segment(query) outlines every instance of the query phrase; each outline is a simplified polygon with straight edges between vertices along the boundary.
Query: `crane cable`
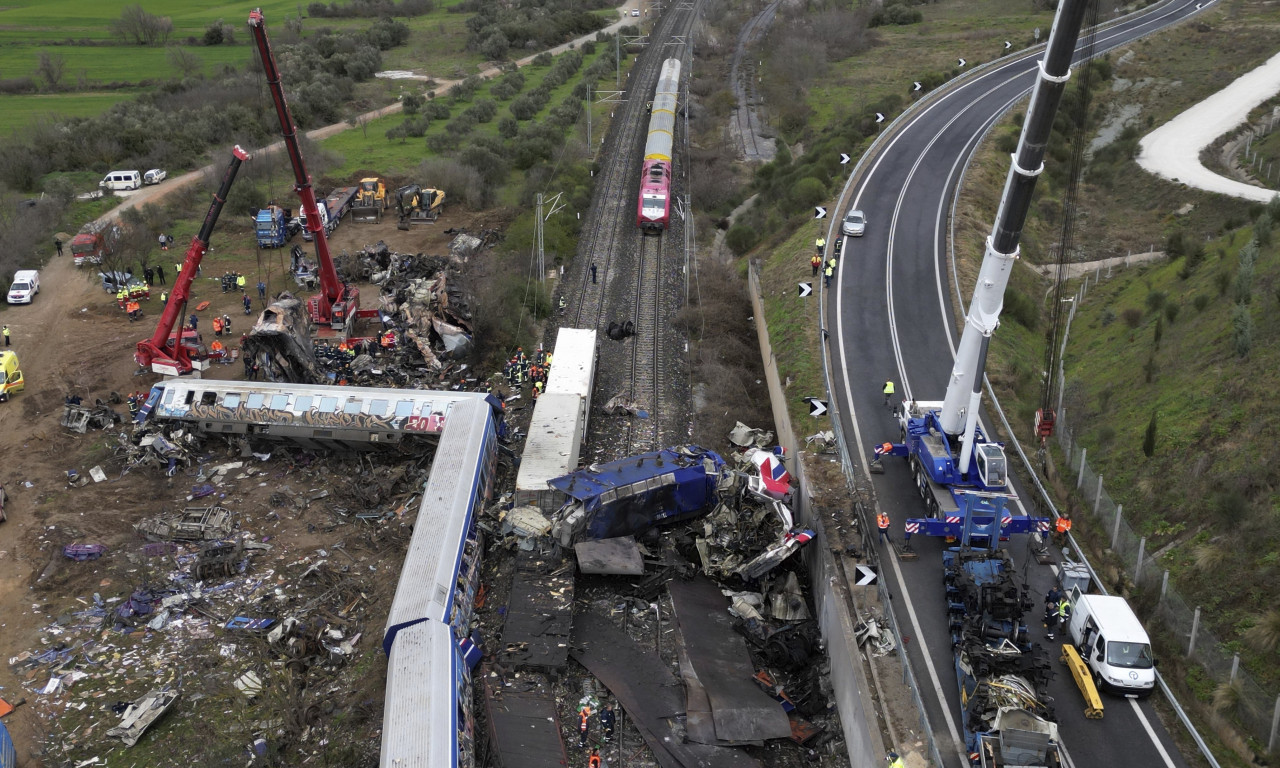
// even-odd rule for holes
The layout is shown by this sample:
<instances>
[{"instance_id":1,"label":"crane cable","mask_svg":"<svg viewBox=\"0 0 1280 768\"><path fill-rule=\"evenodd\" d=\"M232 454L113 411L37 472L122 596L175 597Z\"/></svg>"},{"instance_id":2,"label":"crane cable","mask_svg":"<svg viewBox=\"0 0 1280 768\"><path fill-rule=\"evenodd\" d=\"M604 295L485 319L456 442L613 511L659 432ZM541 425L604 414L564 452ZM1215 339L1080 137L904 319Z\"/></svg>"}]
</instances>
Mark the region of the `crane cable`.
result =
<instances>
[{"instance_id":1,"label":"crane cable","mask_svg":"<svg viewBox=\"0 0 1280 768\"><path fill-rule=\"evenodd\" d=\"M1098 18L1098 2L1092 2L1089 7L1086 32L1081 50L1082 54L1076 70L1082 74L1076 89L1075 109L1069 113L1074 131L1069 176L1064 192L1061 227L1057 257L1055 282L1050 292L1050 315L1052 319L1046 335L1046 343L1040 413L1056 419L1053 409L1054 396L1057 392L1055 370L1062 364L1060 347L1063 331L1064 296L1069 276L1069 263L1074 251L1074 233L1078 190L1083 171L1093 76L1092 65L1095 55L1095 47ZM1037 435L1041 452L1048 437L1042 433Z\"/></svg>"}]
</instances>

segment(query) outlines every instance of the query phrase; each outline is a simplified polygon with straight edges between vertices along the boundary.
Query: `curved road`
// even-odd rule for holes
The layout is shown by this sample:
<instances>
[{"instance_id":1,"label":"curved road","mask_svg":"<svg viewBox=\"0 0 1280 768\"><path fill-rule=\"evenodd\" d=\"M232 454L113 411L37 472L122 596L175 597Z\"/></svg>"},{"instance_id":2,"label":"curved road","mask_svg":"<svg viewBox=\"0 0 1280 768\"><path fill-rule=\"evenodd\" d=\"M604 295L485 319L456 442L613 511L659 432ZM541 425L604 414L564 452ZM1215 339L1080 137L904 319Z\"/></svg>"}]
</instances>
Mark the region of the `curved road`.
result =
<instances>
[{"instance_id":1,"label":"curved road","mask_svg":"<svg viewBox=\"0 0 1280 768\"><path fill-rule=\"evenodd\" d=\"M840 201L836 214L856 206L868 214L867 235L846 240L834 290L824 297L827 327L831 329L831 398L850 455L862 463L874 444L899 438L898 428L880 394L885 379L897 381L899 396L942 400L958 340L947 253L949 211L964 165L991 124L1031 89L1040 50L995 63L935 98L923 102L891 129ZM918 535L913 541L920 559L904 562L886 551L881 569L889 579L905 641L920 684L939 751L948 768L966 765L960 733L958 697L942 597L940 541ZM1057 673L1049 691L1055 702L1068 764L1077 767L1182 768L1185 763L1149 704L1106 696L1104 720L1085 720L1081 697L1064 666L1055 662ZM904 518L922 516L924 509L904 462L889 460L884 474L872 478L879 505L893 518L895 537L900 537ZM1128 43L1196 13L1197 0L1177 0L1096 33L1098 53ZM1010 543L1015 561L1034 592L1043 595L1055 576L1050 567L1036 565L1023 541ZM1032 638L1045 644L1037 604L1031 617ZM828 238L839 236L837 214ZM1032 497L1019 487L1023 500Z\"/></svg>"}]
</instances>

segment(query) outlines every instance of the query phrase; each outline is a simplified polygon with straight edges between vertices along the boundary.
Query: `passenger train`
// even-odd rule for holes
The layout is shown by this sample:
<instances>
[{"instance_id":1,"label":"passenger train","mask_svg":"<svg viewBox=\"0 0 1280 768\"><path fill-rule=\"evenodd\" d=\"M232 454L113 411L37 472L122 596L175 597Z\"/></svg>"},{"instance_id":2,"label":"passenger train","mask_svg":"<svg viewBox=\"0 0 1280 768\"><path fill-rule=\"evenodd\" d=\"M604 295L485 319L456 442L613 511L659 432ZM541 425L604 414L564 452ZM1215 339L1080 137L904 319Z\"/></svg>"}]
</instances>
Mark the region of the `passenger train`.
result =
<instances>
[{"instance_id":1,"label":"passenger train","mask_svg":"<svg viewBox=\"0 0 1280 768\"><path fill-rule=\"evenodd\" d=\"M653 100L644 153L637 218L637 225L646 234L661 234L669 224L673 169L673 141L681 61L672 57L663 63Z\"/></svg>"},{"instance_id":2,"label":"passenger train","mask_svg":"<svg viewBox=\"0 0 1280 768\"><path fill-rule=\"evenodd\" d=\"M471 628L475 597L479 585L482 544L476 521L493 495L498 458L498 400L467 399L454 404L434 458L382 640L388 663L380 765L384 768L473 768L476 763L471 671L482 655Z\"/></svg>"},{"instance_id":3,"label":"passenger train","mask_svg":"<svg viewBox=\"0 0 1280 768\"><path fill-rule=\"evenodd\" d=\"M452 410L460 402L485 399L485 393L384 388L311 385L291 383L222 381L205 379L174 378L154 385L137 418L140 422L149 417L182 421L207 434L243 434L258 438L288 440L306 445L313 443L363 450L382 444L395 444L412 435L440 435Z\"/></svg>"}]
</instances>

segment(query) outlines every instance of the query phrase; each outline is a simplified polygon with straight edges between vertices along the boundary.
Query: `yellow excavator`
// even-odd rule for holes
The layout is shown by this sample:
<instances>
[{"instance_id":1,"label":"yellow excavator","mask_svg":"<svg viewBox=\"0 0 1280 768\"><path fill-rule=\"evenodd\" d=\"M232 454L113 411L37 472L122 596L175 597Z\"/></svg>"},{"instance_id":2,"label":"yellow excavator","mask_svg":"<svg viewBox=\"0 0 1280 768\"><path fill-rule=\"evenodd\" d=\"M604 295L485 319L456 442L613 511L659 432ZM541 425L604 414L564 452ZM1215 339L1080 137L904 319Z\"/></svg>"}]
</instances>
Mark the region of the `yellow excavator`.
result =
<instances>
[{"instance_id":1,"label":"yellow excavator","mask_svg":"<svg viewBox=\"0 0 1280 768\"><path fill-rule=\"evenodd\" d=\"M376 222L380 221L382 213L390 205L387 198L385 181L378 177L368 177L360 180L356 196L351 205L353 221Z\"/></svg>"},{"instance_id":2,"label":"yellow excavator","mask_svg":"<svg viewBox=\"0 0 1280 768\"><path fill-rule=\"evenodd\" d=\"M443 190L424 188L412 183L397 190L395 194L399 213L398 230L409 230L412 223L427 223L436 221L442 213L446 195Z\"/></svg>"}]
</instances>

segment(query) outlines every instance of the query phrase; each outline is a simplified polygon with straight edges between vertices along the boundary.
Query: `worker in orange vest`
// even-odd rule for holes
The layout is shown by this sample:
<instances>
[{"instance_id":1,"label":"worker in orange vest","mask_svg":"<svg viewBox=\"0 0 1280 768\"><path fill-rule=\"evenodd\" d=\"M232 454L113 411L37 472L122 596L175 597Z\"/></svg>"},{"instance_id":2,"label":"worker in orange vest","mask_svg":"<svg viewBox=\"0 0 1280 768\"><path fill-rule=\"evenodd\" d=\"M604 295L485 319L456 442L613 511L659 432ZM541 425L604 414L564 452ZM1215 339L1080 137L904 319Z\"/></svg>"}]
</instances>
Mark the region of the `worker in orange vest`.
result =
<instances>
[{"instance_id":1,"label":"worker in orange vest","mask_svg":"<svg viewBox=\"0 0 1280 768\"><path fill-rule=\"evenodd\" d=\"M141 310L139 302L130 300L126 306L130 321L136 320L141 318Z\"/></svg>"},{"instance_id":2,"label":"worker in orange vest","mask_svg":"<svg viewBox=\"0 0 1280 768\"><path fill-rule=\"evenodd\" d=\"M1070 518L1064 514L1059 514L1056 520L1056 539L1059 546L1063 545L1072 527L1072 522Z\"/></svg>"},{"instance_id":3,"label":"worker in orange vest","mask_svg":"<svg viewBox=\"0 0 1280 768\"><path fill-rule=\"evenodd\" d=\"M589 768L601 768L602 762L601 758L598 753L598 749L593 749L589 761Z\"/></svg>"},{"instance_id":4,"label":"worker in orange vest","mask_svg":"<svg viewBox=\"0 0 1280 768\"><path fill-rule=\"evenodd\" d=\"M215 315L212 320L212 324L215 336L221 336L223 331L223 320L219 317Z\"/></svg>"},{"instance_id":5,"label":"worker in orange vest","mask_svg":"<svg viewBox=\"0 0 1280 768\"><path fill-rule=\"evenodd\" d=\"M579 712L579 744L580 748L586 748L591 711L589 707L584 705Z\"/></svg>"},{"instance_id":6,"label":"worker in orange vest","mask_svg":"<svg viewBox=\"0 0 1280 768\"><path fill-rule=\"evenodd\" d=\"M877 513L876 520L880 535L881 542L885 542L889 538L890 519L888 515L882 511Z\"/></svg>"}]
</instances>

